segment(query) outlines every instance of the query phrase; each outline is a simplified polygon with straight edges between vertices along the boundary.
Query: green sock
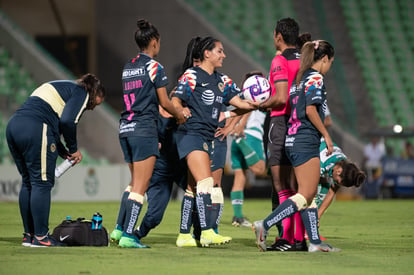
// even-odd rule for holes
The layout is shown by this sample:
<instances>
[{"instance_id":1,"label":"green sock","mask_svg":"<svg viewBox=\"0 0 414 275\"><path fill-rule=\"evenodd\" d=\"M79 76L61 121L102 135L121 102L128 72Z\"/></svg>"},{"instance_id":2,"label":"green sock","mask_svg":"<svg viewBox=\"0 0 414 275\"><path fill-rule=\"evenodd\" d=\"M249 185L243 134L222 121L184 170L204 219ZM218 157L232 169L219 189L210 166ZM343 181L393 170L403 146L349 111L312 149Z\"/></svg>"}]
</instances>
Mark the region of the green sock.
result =
<instances>
[{"instance_id":1,"label":"green sock","mask_svg":"<svg viewBox=\"0 0 414 275\"><path fill-rule=\"evenodd\" d=\"M256 163L260 161L260 157L257 154L250 146L246 141L244 138L238 138L236 141L245 159L248 166L254 165Z\"/></svg>"},{"instance_id":2,"label":"green sock","mask_svg":"<svg viewBox=\"0 0 414 275\"><path fill-rule=\"evenodd\" d=\"M234 217L235 216L238 218L242 218L243 216L242 209L243 205L244 195L243 191L234 191L230 193L231 199L231 201L234 213Z\"/></svg>"}]
</instances>

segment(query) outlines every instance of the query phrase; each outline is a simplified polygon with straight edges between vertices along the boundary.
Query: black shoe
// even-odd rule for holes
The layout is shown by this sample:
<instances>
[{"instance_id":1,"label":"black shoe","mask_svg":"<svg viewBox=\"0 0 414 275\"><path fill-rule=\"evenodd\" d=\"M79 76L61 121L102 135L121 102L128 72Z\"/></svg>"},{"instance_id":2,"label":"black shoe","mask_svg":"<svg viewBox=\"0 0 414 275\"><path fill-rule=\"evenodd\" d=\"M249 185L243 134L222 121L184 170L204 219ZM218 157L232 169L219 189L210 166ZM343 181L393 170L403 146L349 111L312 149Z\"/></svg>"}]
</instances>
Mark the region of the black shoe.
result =
<instances>
[{"instance_id":1,"label":"black shoe","mask_svg":"<svg viewBox=\"0 0 414 275\"><path fill-rule=\"evenodd\" d=\"M308 249L307 243L305 239L301 240L303 241L295 241L296 252L297 251L306 251L307 253Z\"/></svg>"},{"instance_id":2,"label":"black shoe","mask_svg":"<svg viewBox=\"0 0 414 275\"><path fill-rule=\"evenodd\" d=\"M278 239L269 247L267 247L267 251L278 251L283 252L292 251L296 251L296 245L294 244L289 243L286 239L284 239L280 238L282 239Z\"/></svg>"},{"instance_id":3,"label":"black shoe","mask_svg":"<svg viewBox=\"0 0 414 275\"><path fill-rule=\"evenodd\" d=\"M48 247L63 246L67 246L66 244L58 241L48 234L44 237L44 238L40 240L35 237L33 237L33 241L31 247Z\"/></svg>"}]
</instances>

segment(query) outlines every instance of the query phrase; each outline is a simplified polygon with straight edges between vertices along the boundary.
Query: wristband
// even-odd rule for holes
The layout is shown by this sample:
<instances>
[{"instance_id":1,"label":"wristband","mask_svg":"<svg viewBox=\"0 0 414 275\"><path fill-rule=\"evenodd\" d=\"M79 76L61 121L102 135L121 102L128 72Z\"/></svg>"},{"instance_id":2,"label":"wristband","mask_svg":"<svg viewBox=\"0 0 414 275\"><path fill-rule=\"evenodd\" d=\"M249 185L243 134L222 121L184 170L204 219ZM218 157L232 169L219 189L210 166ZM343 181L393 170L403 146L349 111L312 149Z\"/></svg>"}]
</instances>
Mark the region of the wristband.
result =
<instances>
[{"instance_id":1,"label":"wristband","mask_svg":"<svg viewBox=\"0 0 414 275\"><path fill-rule=\"evenodd\" d=\"M231 117L230 111L225 111L224 114L224 116L226 119Z\"/></svg>"}]
</instances>

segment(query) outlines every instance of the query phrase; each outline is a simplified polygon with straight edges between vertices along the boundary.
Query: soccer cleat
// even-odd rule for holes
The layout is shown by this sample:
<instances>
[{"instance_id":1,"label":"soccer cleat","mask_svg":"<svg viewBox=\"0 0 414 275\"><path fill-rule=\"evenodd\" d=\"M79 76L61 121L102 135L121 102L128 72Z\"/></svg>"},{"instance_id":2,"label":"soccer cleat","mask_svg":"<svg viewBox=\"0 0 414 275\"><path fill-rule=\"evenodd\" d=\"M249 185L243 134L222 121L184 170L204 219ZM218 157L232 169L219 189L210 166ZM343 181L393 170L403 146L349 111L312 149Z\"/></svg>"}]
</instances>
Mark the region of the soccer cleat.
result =
<instances>
[{"instance_id":1,"label":"soccer cleat","mask_svg":"<svg viewBox=\"0 0 414 275\"><path fill-rule=\"evenodd\" d=\"M196 241L190 233L184 234L185 233L180 233L177 238L176 243L177 247L197 247L197 243Z\"/></svg>"},{"instance_id":2,"label":"soccer cleat","mask_svg":"<svg viewBox=\"0 0 414 275\"><path fill-rule=\"evenodd\" d=\"M48 234L46 236L39 240L38 238L34 237L33 236L33 241L31 245L31 247L47 247L62 246L66 246L66 244L59 242L52 237Z\"/></svg>"},{"instance_id":3,"label":"soccer cleat","mask_svg":"<svg viewBox=\"0 0 414 275\"><path fill-rule=\"evenodd\" d=\"M296 251L308 251L308 248L307 243L305 239L301 240L303 241L295 241L295 243Z\"/></svg>"},{"instance_id":4,"label":"soccer cleat","mask_svg":"<svg viewBox=\"0 0 414 275\"><path fill-rule=\"evenodd\" d=\"M118 243L120 240L122 236L122 231L117 229L115 229L111 232L110 237L110 241L114 243Z\"/></svg>"},{"instance_id":5,"label":"soccer cleat","mask_svg":"<svg viewBox=\"0 0 414 275\"><path fill-rule=\"evenodd\" d=\"M326 243L314 244L310 243L308 250L308 252L340 252L341 250L341 249L333 247Z\"/></svg>"},{"instance_id":6,"label":"soccer cleat","mask_svg":"<svg viewBox=\"0 0 414 275\"><path fill-rule=\"evenodd\" d=\"M287 239L279 238L269 247L267 247L267 250L270 251L276 251L285 252L292 251L296 251L296 245L293 243L292 245L289 241L285 240Z\"/></svg>"},{"instance_id":7,"label":"soccer cleat","mask_svg":"<svg viewBox=\"0 0 414 275\"><path fill-rule=\"evenodd\" d=\"M328 240L320 235L319 236L320 240L323 241ZM309 240L309 238L306 232L304 238L307 240Z\"/></svg>"},{"instance_id":8,"label":"soccer cleat","mask_svg":"<svg viewBox=\"0 0 414 275\"><path fill-rule=\"evenodd\" d=\"M202 230L202 232L200 238L200 243L202 246L203 247L207 247L210 245L219 245L224 244L230 242L231 238L232 237L224 237L220 235L215 233L213 229L210 229L206 230Z\"/></svg>"},{"instance_id":9,"label":"soccer cleat","mask_svg":"<svg viewBox=\"0 0 414 275\"><path fill-rule=\"evenodd\" d=\"M23 233L23 235L22 246L29 247L32 245L33 237L33 235L28 233Z\"/></svg>"},{"instance_id":10,"label":"soccer cleat","mask_svg":"<svg viewBox=\"0 0 414 275\"><path fill-rule=\"evenodd\" d=\"M235 216L233 216L232 223L233 226L240 227L250 227L252 226L251 222L246 219L245 217L239 218Z\"/></svg>"},{"instance_id":11,"label":"soccer cleat","mask_svg":"<svg viewBox=\"0 0 414 275\"><path fill-rule=\"evenodd\" d=\"M150 247L146 245L141 243L141 242L138 238L134 237L132 237L122 236L119 241L119 247L126 248L150 248Z\"/></svg>"},{"instance_id":12,"label":"soccer cleat","mask_svg":"<svg viewBox=\"0 0 414 275\"><path fill-rule=\"evenodd\" d=\"M265 251L267 250L266 243L267 232L264 228L263 224L263 220L259 220L261 221L255 221L252 226L253 231L254 230L256 237L256 243L259 249L264 252Z\"/></svg>"}]
</instances>

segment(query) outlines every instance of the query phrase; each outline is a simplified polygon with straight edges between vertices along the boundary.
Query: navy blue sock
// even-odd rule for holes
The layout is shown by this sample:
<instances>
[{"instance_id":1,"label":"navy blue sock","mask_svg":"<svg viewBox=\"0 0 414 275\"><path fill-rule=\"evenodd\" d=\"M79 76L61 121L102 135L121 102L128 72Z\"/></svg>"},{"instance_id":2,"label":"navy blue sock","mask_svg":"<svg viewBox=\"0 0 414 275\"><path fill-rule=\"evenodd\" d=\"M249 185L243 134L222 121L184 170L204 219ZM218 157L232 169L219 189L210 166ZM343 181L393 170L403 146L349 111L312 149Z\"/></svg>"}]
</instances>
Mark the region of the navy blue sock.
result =
<instances>
[{"instance_id":1,"label":"navy blue sock","mask_svg":"<svg viewBox=\"0 0 414 275\"><path fill-rule=\"evenodd\" d=\"M265 230L269 230L269 228L278 223L284 219L291 216L298 211L296 204L291 200L287 199L274 210L268 217L264 219L264 228Z\"/></svg>"},{"instance_id":2,"label":"navy blue sock","mask_svg":"<svg viewBox=\"0 0 414 275\"><path fill-rule=\"evenodd\" d=\"M196 205L199 219L200 223L201 230L206 230L211 229L211 222L210 222L212 207L211 199L211 195L207 193L197 193L196 198Z\"/></svg>"},{"instance_id":3,"label":"navy blue sock","mask_svg":"<svg viewBox=\"0 0 414 275\"><path fill-rule=\"evenodd\" d=\"M191 228L193 221L193 214L194 202L195 204L194 198L192 194L191 195L186 192L183 198L181 208L181 215L180 228L179 232L183 234L187 234L190 233Z\"/></svg>"},{"instance_id":4,"label":"navy blue sock","mask_svg":"<svg viewBox=\"0 0 414 275\"><path fill-rule=\"evenodd\" d=\"M211 219L210 218L211 223L211 227L218 235L218 226L220 222L224 204L218 203L214 203L216 204L212 204Z\"/></svg>"},{"instance_id":5,"label":"navy blue sock","mask_svg":"<svg viewBox=\"0 0 414 275\"><path fill-rule=\"evenodd\" d=\"M52 184L47 182L40 182L38 183L32 183L32 187L30 199L30 207L33 219L34 225L34 234L37 236L42 236L46 235L49 231L49 218L51 202L51 192Z\"/></svg>"},{"instance_id":6,"label":"navy blue sock","mask_svg":"<svg viewBox=\"0 0 414 275\"><path fill-rule=\"evenodd\" d=\"M305 227L309 240L312 244L320 244L321 242L318 229L318 215L317 208L308 208L303 210L300 212L302 219L302 221Z\"/></svg>"},{"instance_id":7,"label":"navy blue sock","mask_svg":"<svg viewBox=\"0 0 414 275\"><path fill-rule=\"evenodd\" d=\"M120 208L118 214L116 225L116 229L123 231L123 224L125 223L126 209L126 205L130 192L125 190L122 196L120 204Z\"/></svg>"},{"instance_id":8,"label":"navy blue sock","mask_svg":"<svg viewBox=\"0 0 414 275\"><path fill-rule=\"evenodd\" d=\"M127 199L125 206L126 208L125 222L123 226L123 235L126 234L130 236L133 235L134 230L140 213L142 208L142 204L132 199Z\"/></svg>"}]
</instances>

